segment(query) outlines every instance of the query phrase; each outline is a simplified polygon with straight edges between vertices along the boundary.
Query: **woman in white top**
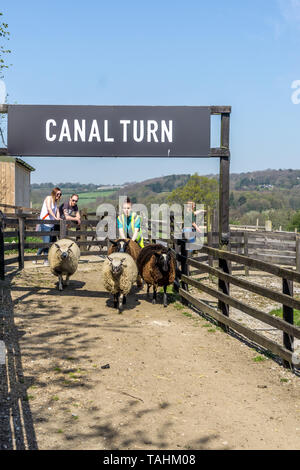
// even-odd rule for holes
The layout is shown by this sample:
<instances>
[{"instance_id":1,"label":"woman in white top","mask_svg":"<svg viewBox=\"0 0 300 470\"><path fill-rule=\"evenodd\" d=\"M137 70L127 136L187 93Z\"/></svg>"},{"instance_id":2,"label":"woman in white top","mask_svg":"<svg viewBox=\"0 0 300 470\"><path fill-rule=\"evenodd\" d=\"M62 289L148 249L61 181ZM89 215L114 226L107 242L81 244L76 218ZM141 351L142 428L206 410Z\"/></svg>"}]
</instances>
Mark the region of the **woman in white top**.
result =
<instances>
[{"instance_id":1,"label":"woman in white top","mask_svg":"<svg viewBox=\"0 0 300 470\"><path fill-rule=\"evenodd\" d=\"M40 219L50 221L55 221L60 219L59 208L59 202L62 195L60 188L56 187L52 190L51 195L46 197L43 203L40 215ZM44 224L43 222L40 226L40 230L44 232L49 232L54 230L54 223ZM44 252L47 256L49 249L50 248L46 247L44 248L39 248L37 254L40 255ZM45 243L50 243L52 239L50 232L49 235L42 238ZM48 265L48 260L45 260L43 264Z\"/></svg>"}]
</instances>

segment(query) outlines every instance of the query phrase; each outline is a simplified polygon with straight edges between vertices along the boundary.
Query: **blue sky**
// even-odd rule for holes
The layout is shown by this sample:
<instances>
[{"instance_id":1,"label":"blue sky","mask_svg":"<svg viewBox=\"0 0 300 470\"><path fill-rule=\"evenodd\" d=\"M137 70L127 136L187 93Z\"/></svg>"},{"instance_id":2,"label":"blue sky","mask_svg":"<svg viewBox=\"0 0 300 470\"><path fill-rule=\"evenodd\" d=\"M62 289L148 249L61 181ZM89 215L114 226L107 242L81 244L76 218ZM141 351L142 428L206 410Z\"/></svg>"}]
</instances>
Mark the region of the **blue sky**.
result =
<instances>
[{"instance_id":1,"label":"blue sky","mask_svg":"<svg viewBox=\"0 0 300 470\"><path fill-rule=\"evenodd\" d=\"M292 103L292 82L300 79L300 0L210 0L159 0L144 1L128 0L88 0L84 2L64 0L27 1L12 0L2 2L3 21L9 23L10 39L7 44L12 51L8 59L12 66L4 75L10 103L26 104L135 105L231 105L231 172L238 172L274 168L300 168L300 106ZM219 159L144 159L38 158L25 158L36 170L31 177L33 182L51 181L55 183L63 181L79 181L83 183L115 184L175 173L218 173Z\"/></svg>"}]
</instances>

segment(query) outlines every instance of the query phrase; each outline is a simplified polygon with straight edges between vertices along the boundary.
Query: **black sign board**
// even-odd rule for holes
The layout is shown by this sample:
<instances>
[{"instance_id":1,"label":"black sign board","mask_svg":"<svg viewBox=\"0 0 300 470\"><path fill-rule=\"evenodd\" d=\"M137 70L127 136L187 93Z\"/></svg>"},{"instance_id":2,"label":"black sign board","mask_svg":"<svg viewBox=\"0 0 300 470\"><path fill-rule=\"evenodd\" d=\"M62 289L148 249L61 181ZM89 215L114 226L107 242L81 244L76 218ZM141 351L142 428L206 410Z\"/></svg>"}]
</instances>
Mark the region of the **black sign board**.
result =
<instances>
[{"instance_id":1,"label":"black sign board","mask_svg":"<svg viewBox=\"0 0 300 470\"><path fill-rule=\"evenodd\" d=\"M182 106L73 106L49 105L8 105L8 151L9 155L32 156L76 156L99 157L208 157L210 153L210 107Z\"/></svg>"}]
</instances>

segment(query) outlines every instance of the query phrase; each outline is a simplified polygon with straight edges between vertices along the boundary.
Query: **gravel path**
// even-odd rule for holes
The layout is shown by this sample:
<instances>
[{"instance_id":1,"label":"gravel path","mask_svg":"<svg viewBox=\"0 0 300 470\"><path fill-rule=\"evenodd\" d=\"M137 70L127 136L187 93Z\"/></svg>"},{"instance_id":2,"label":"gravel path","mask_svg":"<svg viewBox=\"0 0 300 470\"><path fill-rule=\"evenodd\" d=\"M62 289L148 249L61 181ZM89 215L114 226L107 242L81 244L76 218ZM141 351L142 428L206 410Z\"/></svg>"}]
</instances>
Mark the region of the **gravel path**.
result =
<instances>
[{"instance_id":1,"label":"gravel path","mask_svg":"<svg viewBox=\"0 0 300 470\"><path fill-rule=\"evenodd\" d=\"M257 363L258 352L236 338L226 334L192 310L175 301L164 309L160 301L155 307L147 299L145 290L132 292L123 315L117 314L103 289L101 277L101 263L81 263L68 288L59 294L48 268L27 266L24 271L12 278L11 285L4 285L0 321L0 340L4 340L7 350L6 364L0 367L0 449L268 449L299 449L300 423L299 378L272 360L265 357Z\"/></svg>"}]
</instances>

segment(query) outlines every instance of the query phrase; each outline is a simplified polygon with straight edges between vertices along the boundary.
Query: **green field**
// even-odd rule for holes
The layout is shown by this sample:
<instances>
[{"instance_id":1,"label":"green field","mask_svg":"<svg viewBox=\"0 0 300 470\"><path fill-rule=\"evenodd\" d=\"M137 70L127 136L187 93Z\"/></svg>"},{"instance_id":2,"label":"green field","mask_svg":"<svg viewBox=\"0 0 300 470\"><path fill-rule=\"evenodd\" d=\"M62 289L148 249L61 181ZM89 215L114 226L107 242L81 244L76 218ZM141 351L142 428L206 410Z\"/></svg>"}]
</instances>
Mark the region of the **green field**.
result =
<instances>
[{"instance_id":1,"label":"green field","mask_svg":"<svg viewBox=\"0 0 300 470\"><path fill-rule=\"evenodd\" d=\"M62 190L62 194L61 203L68 201L72 194L77 193L79 197L78 205L79 209L94 205L95 207L97 198L101 198L111 196L116 190L101 190L89 192L78 192L67 189L68 190ZM43 201L43 197L41 197L41 202L34 202L32 207L40 209Z\"/></svg>"},{"instance_id":2,"label":"green field","mask_svg":"<svg viewBox=\"0 0 300 470\"><path fill-rule=\"evenodd\" d=\"M96 203L96 199L100 197L107 197L111 195L116 191L114 190L106 190L102 191L88 192L78 193L79 198L78 207L81 208L85 207L88 205L94 204ZM62 198L65 202L72 194L72 192L68 193L69 192L63 192L63 194Z\"/></svg>"},{"instance_id":3,"label":"green field","mask_svg":"<svg viewBox=\"0 0 300 470\"><path fill-rule=\"evenodd\" d=\"M294 325L296 326L300 326L300 311L296 309L294 309ZM273 309L272 311L268 312L272 315L279 316L277 317L283 318L283 313L282 308L277 308L279 309Z\"/></svg>"}]
</instances>

